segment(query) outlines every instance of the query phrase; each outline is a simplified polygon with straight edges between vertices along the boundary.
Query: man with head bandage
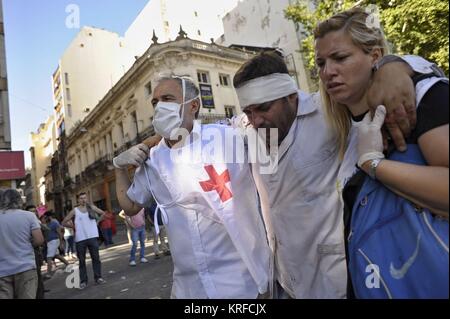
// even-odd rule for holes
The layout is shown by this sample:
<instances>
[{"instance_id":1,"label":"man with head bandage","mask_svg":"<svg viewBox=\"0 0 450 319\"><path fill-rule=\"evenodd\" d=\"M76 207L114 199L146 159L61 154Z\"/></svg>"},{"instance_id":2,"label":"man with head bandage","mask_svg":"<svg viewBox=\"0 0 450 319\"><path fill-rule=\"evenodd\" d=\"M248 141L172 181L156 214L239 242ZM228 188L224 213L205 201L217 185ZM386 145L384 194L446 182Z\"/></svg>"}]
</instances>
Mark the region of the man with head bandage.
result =
<instances>
[{"instance_id":1,"label":"man with head bandage","mask_svg":"<svg viewBox=\"0 0 450 319\"><path fill-rule=\"evenodd\" d=\"M339 200L334 190L334 183L339 165L335 140L331 130L327 126L320 105L320 95L300 92L289 74L284 60L273 52L264 52L241 66L234 78L234 83L240 104L253 129L270 128L278 128L278 167L275 174L261 174L258 161L253 166L253 173L260 197L261 206L273 259L274 277L276 281L275 298L344 298L346 287L346 272L342 222L339 212Z\"/></svg>"},{"instance_id":2,"label":"man with head bandage","mask_svg":"<svg viewBox=\"0 0 450 319\"><path fill-rule=\"evenodd\" d=\"M347 275L343 231L342 205L336 190L336 178L340 163L336 132L327 124L319 93L308 94L298 90L283 59L277 53L268 51L261 53L244 64L237 72L233 80L242 110L247 115L250 129L272 128L278 130L278 168L274 174L261 174L259 162L254 163L252 170L257 186L261 204L262 213L266 227L273 263L276 298L346 298ZM386 90L396 79L391 78L380 82L377 90Z\"/></svg>"}]
</instances>

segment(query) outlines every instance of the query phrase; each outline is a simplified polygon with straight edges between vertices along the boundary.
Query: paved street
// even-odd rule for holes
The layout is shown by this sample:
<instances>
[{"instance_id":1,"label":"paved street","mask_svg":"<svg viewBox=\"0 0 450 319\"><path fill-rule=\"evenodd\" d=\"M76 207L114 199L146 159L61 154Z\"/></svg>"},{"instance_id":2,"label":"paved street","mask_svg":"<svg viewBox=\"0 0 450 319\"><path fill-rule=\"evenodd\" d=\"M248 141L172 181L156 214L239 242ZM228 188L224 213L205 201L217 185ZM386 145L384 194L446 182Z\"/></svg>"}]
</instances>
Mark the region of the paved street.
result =
<instances>
[{"instance_id":1,"label":"paved street","mask_svg":"<svg viewBox=\"0 0 450 319\"><path fill-rule=\"evenodd\" d=\"M87 266L89 281L88 287L82 290L66 287L66 279L72 275L71 273L66 273L61 269L56 272L52 278L44 282L46 288L51 290L44 295L48 299L152 299L169 298L172 282L172 274L173 268L171 256L163 256L159 259L154 259L154 255L152 246L153 240L146 242L146 258L150 261L144 265L138 262L136 267L131 267L128 265L129 253L131 247L128 243L125 228L119 226L117 234L113 239L116 244L105 249L103 245L100 251L100 256L102 264L102 274L107 283L100 285L94 284L92 267L88 252L87 255ZM41 269L45 272L46 266ZM58 263L60 269L62 264Z\"/></svg>"}]
</instances>

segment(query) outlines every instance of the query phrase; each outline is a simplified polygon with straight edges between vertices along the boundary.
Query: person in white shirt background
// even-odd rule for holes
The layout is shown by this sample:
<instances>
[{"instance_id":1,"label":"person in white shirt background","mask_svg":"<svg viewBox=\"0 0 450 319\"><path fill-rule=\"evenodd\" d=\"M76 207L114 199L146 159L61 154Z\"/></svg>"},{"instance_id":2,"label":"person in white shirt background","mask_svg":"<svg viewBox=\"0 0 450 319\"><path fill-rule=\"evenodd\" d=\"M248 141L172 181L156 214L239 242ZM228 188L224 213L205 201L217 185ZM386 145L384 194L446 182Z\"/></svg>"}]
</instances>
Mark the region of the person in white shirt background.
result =
<instances>
[{"instance_id":1,"label":"person in white shirt background","mask_svg":"<svg viewBox=\"0 0 450 319\"><path fill-rule=\"evenodd\" d=\"M63 220L62 224L66 227L72 227L75 231L75 240L77 252L77 256L79 261L80 279L80 289L85 289L88 283L88 278L86 268L86 251L88 248L92 261L92 265L94 273L94 279L96 284L102 284L106 281L102 278L101 271L101 263L99 253L99 246L98 239L99 235L97 223L96 214L102 216L105 212L94 205L87 203L87 194L83 192L77 195L79 206L75 207Z\"/></svg>"},{"instance_id":2,"label":"person in white shirt background","mask_svg":"<svg viewBox=\"0 0 450 319\"><path fill-rule=\"evenodd\" d=\"M23 202L20 193L14 189L0 189L0 299L35 299L38 285L38 275L36 269L36 264L33 247L37 247L43 244L44 240L39 221L35 215L27 211L21 210Z\"/></svg>"}]
</instances>

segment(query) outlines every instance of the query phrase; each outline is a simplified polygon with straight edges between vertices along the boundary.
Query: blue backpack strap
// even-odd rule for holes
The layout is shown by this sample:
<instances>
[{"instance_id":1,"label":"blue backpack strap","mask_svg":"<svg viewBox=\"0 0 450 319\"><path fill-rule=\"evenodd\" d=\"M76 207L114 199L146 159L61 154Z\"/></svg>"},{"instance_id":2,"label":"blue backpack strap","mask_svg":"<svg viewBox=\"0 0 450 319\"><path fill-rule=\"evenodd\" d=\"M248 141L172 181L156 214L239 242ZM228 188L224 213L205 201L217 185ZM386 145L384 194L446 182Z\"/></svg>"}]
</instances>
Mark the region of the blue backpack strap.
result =
<instances>
[{"instance_id":1,"label":"blue backpack strap","mask_svg":"<svg viewBox=\"0 0 450 319\"><path fill-rule=\"evenodd\" d=\"M356 298L448 298L449 284L448 263L448 221L433 215L427 210L419 208L407 200L397 195L378 182L367 177L358 196L352 211L351 228L352 236L348 242L349 254L349 270ZM388 159L419 165L427 165L418 146L410 144L406 153L394 151Z\"/></svg>"}]
</instances>

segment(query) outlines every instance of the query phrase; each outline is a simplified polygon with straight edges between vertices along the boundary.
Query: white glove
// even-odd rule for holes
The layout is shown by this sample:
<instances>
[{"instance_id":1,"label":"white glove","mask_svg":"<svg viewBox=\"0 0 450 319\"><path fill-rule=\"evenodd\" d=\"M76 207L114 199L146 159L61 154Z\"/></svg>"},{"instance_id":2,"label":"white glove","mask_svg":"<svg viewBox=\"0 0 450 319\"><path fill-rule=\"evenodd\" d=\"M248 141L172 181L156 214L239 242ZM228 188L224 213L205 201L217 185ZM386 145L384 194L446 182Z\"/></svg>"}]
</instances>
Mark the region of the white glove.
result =
<instances>
[{"instance_id":1,"label":"white glove","mask_svg":"<svg viewBox=\"0 0 450 319\"><path fill-rule=\"evenodd\" d=\"M379 105L377 108L373 119L372 120L370 112L367 113L361 122L357 124L358 130L358 142L357 146L358 154L358 167L362 167L364 163L370 160L379 159L384 159L383 148L383 140L381 130L381 128L383 125L386 114L386 110L383 105Z\"/></svg>"},{"instance_id":2,"label":"white glove","mask_svg":"<svg viewBox=\"0 0 450 319\"><path fill-rule=\"evenodd\" d=\"M137 167L141 166L148 157L149 149L147 145L143 144L138 144L123 152L117 156L113 160L113 164L116 168L121 169L127 168L130 165Z\"/></svg>"}]
</instances>

